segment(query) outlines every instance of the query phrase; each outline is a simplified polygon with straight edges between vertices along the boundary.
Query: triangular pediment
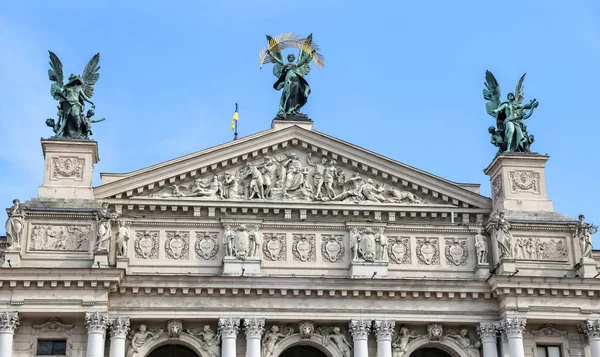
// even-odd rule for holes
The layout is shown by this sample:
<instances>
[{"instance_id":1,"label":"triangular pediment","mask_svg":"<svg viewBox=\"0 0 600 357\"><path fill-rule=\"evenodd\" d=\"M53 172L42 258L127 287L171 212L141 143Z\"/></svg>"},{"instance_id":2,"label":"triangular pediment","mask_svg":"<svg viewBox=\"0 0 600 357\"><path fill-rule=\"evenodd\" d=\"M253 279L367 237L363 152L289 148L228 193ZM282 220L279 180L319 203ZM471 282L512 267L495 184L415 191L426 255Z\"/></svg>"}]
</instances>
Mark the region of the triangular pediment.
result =
<instances>
[{"instance_id":1,"label":"triangular pediment","mask_svg":"<svg viewBox=\"0 0 600 357\"><path fill-rule=\"evenodd\" d=\"M458 184L417 169L322 133L293 125L288 127L268 130L126 174L102 174L103 184L93 190L96 199L158 200L162 199L188 201L226 201L249 200L288 202L316 202L324 204L346 202L375 205L431 205L466 208L491 209L491 200L466 188L464 184Z\"/></svg>"}]
</instances>

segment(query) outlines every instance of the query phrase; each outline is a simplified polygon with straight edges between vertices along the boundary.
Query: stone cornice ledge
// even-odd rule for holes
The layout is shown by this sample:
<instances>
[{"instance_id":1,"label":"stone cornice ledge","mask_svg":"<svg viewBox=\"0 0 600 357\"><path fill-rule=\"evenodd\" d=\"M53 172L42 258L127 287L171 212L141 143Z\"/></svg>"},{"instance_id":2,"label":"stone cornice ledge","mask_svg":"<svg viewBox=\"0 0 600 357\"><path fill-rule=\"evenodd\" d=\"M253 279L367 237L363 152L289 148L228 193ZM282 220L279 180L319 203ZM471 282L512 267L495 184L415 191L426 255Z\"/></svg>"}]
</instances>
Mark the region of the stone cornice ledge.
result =
<instances>
[{"instance_id":1,"label":"stone cornice ledge","mask_svg":"<svg viewBox=\"0 0 600 357\"><path fill-rule=\"evenodd\" d=\"M600 279L565 277L564 278L556 277L512 276L492 275L487 281L495 297L508 296L536 296L559 297L580 297L587 298L600 296Z\"/></svg>"},{"instance_id":2,"label":"stone cornice ledge","mask_svg":"<svg viewBox=\"0 0 600 357\"><path fill-rule=\"evenodd\" d=\"M0 288L5 289L12 288L104 288L114 290L125 275L124 269L83 269L73 268L65 269L55 268L51 269L43 268L15 268L13 269L2 269L2 273L0 276Z\"/></svg>"}]
</instances>

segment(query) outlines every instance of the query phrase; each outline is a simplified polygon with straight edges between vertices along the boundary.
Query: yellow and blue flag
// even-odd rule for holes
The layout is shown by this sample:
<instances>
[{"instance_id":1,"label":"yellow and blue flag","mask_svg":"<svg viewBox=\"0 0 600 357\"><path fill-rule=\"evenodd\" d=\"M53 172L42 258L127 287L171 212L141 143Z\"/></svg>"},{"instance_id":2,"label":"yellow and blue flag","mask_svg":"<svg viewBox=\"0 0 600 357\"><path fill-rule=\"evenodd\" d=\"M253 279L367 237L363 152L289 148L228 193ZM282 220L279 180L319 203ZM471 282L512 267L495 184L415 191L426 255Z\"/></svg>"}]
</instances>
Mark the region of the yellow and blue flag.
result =
<instances>
[{"instance_id":1,"label":"yellow and blue flag","mask_svg":"<svg viewBox=\"0 0 600 357\"><path fill-rule=\"evenodd\" d=\"M238 110L238 105L236 102L235 107L235 111L232 118L231 126L230 130L233 131L235 129L235 125L239 117Z\"/></svg>"}]
</instances>

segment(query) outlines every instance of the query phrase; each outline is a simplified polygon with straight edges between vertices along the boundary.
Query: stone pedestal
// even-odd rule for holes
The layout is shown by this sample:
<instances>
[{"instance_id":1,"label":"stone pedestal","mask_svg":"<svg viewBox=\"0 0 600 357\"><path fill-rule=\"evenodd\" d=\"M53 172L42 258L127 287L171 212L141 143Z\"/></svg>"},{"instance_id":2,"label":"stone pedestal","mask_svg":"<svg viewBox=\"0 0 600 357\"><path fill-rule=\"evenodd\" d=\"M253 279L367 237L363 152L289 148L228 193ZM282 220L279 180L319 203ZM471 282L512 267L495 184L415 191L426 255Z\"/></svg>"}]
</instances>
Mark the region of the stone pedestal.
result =
<instances>
[{"instance_id":1,"label":"stone pedestal","mask_svg":"<svg viewBox=\"0 0 600 357\"><path fill-rule=\"evenodd\" d=\"M503 210L522 211L538 211L553 212L553 207L552 202L548 200L546 188L544 164L550 157L537 154L529 153L502 153L494 158L491 164L485 170L485 174L490 177L493 205L493 211L498 212Z\"/></svg>"},{"instance_id":2,"label":"stone pedestal","mask_svg":"<svg viewBox=\"0 0 600 357\"><path fill-rule=\"evenodd\" d=\"M129 264L129 258L127 257L117 257L116 260L116 268L119 269L127 269Z\"/></svg>"},{"instance_id":3,"label":"stone pedestal","mask_svg":"<svg viewBox=\"0 0 600 357\"><path fill-rule=\"evenodd\" d=\"M92 178L93 165L99 161L97 142L86 140L69 140L45 139L41 141L45 160L44 171L44 179L43 184L39 188L38 194L39 198L60 199L93 199Z\"/></svg>"},{"instance_id":4,"label":"stone pedestal","mask_svg":"<svg viewBox=\"0 0 600 357\"><path fill-rule=\"evenodd\" d=\"M303 128L308 130L312 130L313 122L312 120L305 116L300 117L295 117L286 119L276 118L272 121L272 129L276 129L276 130L285 128L291 126L295 125Z\"/></svg>"},{"instance_id":5,"label":"stone pedestal","mask_svg":"<svg viewBox=\"0 0 600 357\"><path fill-rule=\"evenodd\" d=\"M514 259L509 259L503 258L499 263L496 269L496 274L503 275L508 275L513 274L517 271L516 266L516 260Z\"/></svg>"},{"instance_id":6,"label":"stone pedestal","mask_svg":"<svg viewBox=\"0 0 600 357\"><path fill-rule=\"evenodd\" d=\"M353 278L382 278L388 276L388 262L372 262L356 261L352 261L350 265L350 276Z\"/></svg>"},{"instance_id":7,"label":"stone pedestal","mask_svg":"<svg viewBox=\"0 0 600 357\"><path fill-rule=\"evenodd\" d=\"M108 268L109 265L108 254L107 252L96 252L98 253L94 253L94 259L93 263L92 268Z\"/></svg>"},{"instance_id":8,"label":"stone pedestal","mask_svg":"<svg viewBox=\"0 0 600 357\"><path fill-rule=\"evenodd\" d=\"M490 272L491 266L488 264L477 264L474 270L476 278L481 279L486 279L490 276Z\"/></svg>"},{"instance_id":9,"label":"stone pedestal","mask_svg":"<svg viewBox=\"0 0 600 357\"><path fill-rule=\"evenodd\" d=\"M575 265L575 268L579 277L584 278L592 278L596 277L599 273L596 267L596 260L589 258L582 258L579 263Z\"/></svg>"},{"instance_id":10,"label":"stone pedestal","mask_svg":"<svg viewBox=\"0 0 600 357\"><path fill-rule=\"evenodd\" d=\"M5 250L4 261L2 265L2 268L15 268L20 267L21 263L21 254L19 250L10 250L10 247L9 250Z\"/></svg>"},{"instance_id":11,"label":"stone pedestal","mask_svg":"<svg viewBox=\"0 0 600 357\"><path fill-rule=\"evenodd\" d=\"M241 260L234 257L225 257L223 261L223 275L234 276L256 276L260 275L261 260L257 258L246 258L245 260Z\"/></svg>"}]
</instances>

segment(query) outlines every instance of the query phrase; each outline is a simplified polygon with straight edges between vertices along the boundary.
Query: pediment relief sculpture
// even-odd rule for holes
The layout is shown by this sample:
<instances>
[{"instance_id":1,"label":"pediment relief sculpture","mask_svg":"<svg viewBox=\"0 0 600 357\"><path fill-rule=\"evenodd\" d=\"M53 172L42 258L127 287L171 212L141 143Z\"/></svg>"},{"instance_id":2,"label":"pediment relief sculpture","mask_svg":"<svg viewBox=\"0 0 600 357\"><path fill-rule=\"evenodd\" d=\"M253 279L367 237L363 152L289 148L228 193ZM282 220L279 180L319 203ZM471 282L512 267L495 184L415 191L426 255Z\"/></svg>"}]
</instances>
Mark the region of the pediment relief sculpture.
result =
<instances>
[{"instance_id":1,"label":"pediment relief sculpture","mask_svg":"<svg viewBox=\"0 0 600 357\"><path fill-rule=\"evenodd\" d=\"M278 156L267 156L220 171L206 172L203 176L164 186L158 191L142 197L155 198L188 198L212 200L242 200L299 201L399 204L414 205L432 203L415 193L397 187L389 186L374 177L368 177L340 164L334 159L326 156L314 157L310 154L295 150L286 152Z\"/></svg>"}]
</instances>

